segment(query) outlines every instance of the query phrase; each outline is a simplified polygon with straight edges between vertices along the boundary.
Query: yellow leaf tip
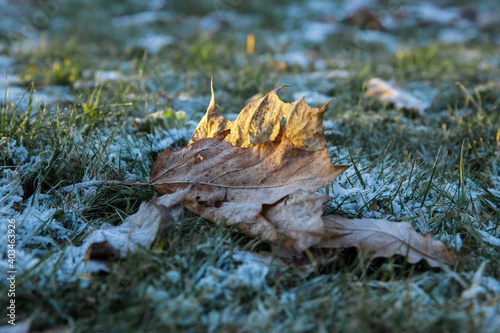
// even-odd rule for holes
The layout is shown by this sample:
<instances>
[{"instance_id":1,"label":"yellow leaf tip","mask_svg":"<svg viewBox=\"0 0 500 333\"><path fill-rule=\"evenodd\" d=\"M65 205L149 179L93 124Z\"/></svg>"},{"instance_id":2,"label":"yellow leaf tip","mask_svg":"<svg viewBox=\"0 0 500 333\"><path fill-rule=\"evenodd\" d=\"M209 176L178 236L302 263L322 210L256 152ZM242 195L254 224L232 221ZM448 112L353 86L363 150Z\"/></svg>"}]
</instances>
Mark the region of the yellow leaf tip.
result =
<instances>
[{"instance_id":1,"label":"yellow leaf tip","mask_svg":"<svg viewBox=\"0 0 500 333\"><path fill-rule=\"evenodd\" d=\"M213 82L213 77L211 77L211 98L210 105L216 104L215 103L214 95Z\"/></svg>"},{"instance_id":2,"label":"yellow leaf tip","mask_svg":"<svg viewBox=\"0 0 500 333\"><path fill-rule=\"evenodd\" d=\"M284 88L291 87L288 85L284 85L279 87L278 87L273 90L272 92L274 92L274 93Z\"/></svg>"},{"instance_id":3,"label":"yellow leaf tip","mask_svg":"<svg viewBox=\"0 0 500 333\"><path fill-rule=\"evenodd\" d=\"M325 105L322 106L324 107L321 107L320 111L324 112L332 102L336 100L336 98L332 98L332 99L328 101Z\"/></svg>"}]
</instances>

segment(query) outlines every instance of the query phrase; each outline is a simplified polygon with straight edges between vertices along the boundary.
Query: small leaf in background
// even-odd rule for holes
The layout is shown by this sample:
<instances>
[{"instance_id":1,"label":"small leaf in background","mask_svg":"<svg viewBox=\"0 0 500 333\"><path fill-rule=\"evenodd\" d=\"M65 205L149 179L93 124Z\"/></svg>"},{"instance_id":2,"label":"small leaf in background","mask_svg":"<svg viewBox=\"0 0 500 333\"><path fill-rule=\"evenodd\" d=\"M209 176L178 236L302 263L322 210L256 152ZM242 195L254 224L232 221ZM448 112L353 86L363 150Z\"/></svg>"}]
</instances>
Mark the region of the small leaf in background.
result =
<instances>
[{"instance_id":1,"label":"small leaf in background","mask_svg":"<svg viewBox=\"0 0 500 333\"><path fill-rule=\"evenodd\" d=\"M429 102L421 100L410 94L379 78L372 78L367 83L367 90L364 97L376 98L382 102L392 103L397 109L417 110L420 115L423 115L430 106Z\"/></svg>"}]
</instances>

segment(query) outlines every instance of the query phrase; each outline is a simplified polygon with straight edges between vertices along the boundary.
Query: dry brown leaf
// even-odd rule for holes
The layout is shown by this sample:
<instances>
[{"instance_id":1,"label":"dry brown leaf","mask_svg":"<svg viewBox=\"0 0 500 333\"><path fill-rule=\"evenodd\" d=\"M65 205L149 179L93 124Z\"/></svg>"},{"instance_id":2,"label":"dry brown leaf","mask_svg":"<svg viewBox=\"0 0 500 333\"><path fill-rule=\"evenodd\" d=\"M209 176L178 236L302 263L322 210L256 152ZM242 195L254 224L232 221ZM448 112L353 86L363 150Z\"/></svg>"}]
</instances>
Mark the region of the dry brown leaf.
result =
<instances>
[{"instance_id":1,"label":"dry brown leaf","mask_svg":"<svg viewBox=\"0 0 500 333\"><path fill-rule=\"evenodd\" d=\"M322 204L328 198L313 193L319 189L326 186L341 174L348 167L332 165L326 149L326 143L322 131L323 115L327 105L320 109L309 107L302 99L293 103L283 103L276 94L280 86L262 98L247 105L233 123L222 117L215 103L212 88L212 98L206 114L200 122L188 147L177 151L164 150L150 170L149 184L164 193L171 193L190 184L198 183L184 200L187 208L212 221L223 221L228 225L237 224L240 231L300 251L311 246L318 245L324 240L325 231L321 220ZM284 117L287 124L280 125Z\"/></svg>"},{"instance_id":2,"label":"dry brown leaf","mask_svg":"<svg viewBox=\"0 0 500 333\"><path fill-rule=\"evenodd\" d=\"M325 197L314 194L316 190L327 185L341 174L347 167L332 165L325 148L319 151L308 151L297 149L281 131L275 141L268 141L251 148L235 147L224 139L230 134L228 129L208 139L201 139L180 150L172 151L168 149L160 155L152 167L149 177L149 184L164 193L172 193L190 184L197 183L186 197L185 202L187 208L212 221L224 220L227 225L239 224L239 229L244 232L277 243L282 232L286 230L285 246L294 246L297 239L302 243L296 245L299 249L319 244L324 234L324 230L321 221L322 207ZM301 208L291 204L296 202ZM277 210L276 205L283 208Z\"/></svg>"},{"instance_id":3,"label":"dry brown leaf","mask_svg":"<svg viewBox=\"0 0 500 333\"><path fill-rule=\"evenodd\" d=\"M389 257L395 254L398 254L406 257L408 262L413 264L425 259L431 267L439 267L440 261L446 264L451 264L454 260L454 255L446 249L443 243L433 239L433 235L429 232L422 236L416 232L410 223L406 222L391 222L386 220L374 219L348 219L338 215L328 215L323 217L324 224L327 231L335 236L321 245L328 248L338 248L357 247L362 251L370 255L371 258L384 257Z\"/></svg>"},{"instance_id":4,"label":"dry brown leaf","mask_svg":"<svg viewBox=\"0 0 500 333\"><path fill-rule=\"evenodd\" d=\"M179 219L183 210L183 204L185 195L190 191L190 187L170 195L165 195L151 201L153 202L144 202L136 213L127 217L120 225L116 226L105 224L99 229L90 234L79 248L84 254L84 259L87 263L87 268L88 272L108 271L107 262L115 258L125 257L129 251L133 251L139 247L148 247L155 246L164 236L171 224Z\"/></svg>"},{"instance_id":5,"label":"dry brown leaf","mask_svg":"<svg viewBox=\"0 0 500 333\"><path fill-rule=\"evenodd\" d=\"M295 147L304 150L315 151L327 148L323 132L323 114L331 101L325 104L321 109L309 107L303 98L291 103L283 103L277 95L277 91L288 86L283 86L275 89L260 99L250 103L240 112L236 120L232 122L225 119L221 114L214 100L213 88L212 97L207 112L198 125L189 144L203 138L210 138L224 130L231 129L230 135L225 139L235 146L245 148L252 147L261 143L274 140L279 136L280 127ZM282 126L281 122L284 117L287 123Z\"/></svg>"},{"instance_id":6,"label":"dry brown leaf","mask_svg":"<svg viewBox=\"0 0 500 333\"><path fill-rule=\"evenodd\" d=\"M215 103L212 89L212 98L206 114L200 122L188 146L177 151L165 150L154 163L149 174L149 184L161 192L168 194L195 184L184 199L187 208L209 220L238 226L240 231L299 252L311 247L327 247L332 248L356 246L363 250L370 249L373 256L389 256L407 253L411 263L425 258L432 267L438 265L439 258L449 264L451 256L442 243L420 235L403 224L380 220L379 230L373 221L353 220L321 216L323 212L323 202L329 198L315 193L319 189L326 186L349 167L332 165L326 149L326 143L322 131L322 118L327 105L320 109L309 107L302 99L292 103L283 103L276 94L280 86L262 98L247 105L235 121L231 122L222 117ZM371 236L377 236L380 242L375 239L363 239L369 234L366 225L372 226ZM357 232L355 226L358 222L366 228ZM388 231L392 226L395 230L392 234ZM281 124L284 117L287 124Z\"/></svg>"}]
</instances>

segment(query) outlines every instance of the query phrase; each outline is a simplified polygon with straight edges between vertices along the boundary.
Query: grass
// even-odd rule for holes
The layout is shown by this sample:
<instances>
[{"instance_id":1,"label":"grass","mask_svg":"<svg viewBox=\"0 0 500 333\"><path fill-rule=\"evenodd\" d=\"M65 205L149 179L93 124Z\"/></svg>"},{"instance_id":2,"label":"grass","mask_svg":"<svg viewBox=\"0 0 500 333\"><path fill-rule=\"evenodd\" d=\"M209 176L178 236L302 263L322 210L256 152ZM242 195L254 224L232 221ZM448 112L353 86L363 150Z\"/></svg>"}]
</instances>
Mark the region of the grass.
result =
<instances>
[{"instance_id":1,"label":"grass","mask_svg":"<svg viewBox=\"0 0 500 333\"><path fill-rule=\"evenodd\" d=\"M443 45L433 39L435 26L426 27L425 33L412 41L411 31L401 30L397 40L410 41L395 54L375 45L351 49L347 34L330 36L313 50L325 67L314 61L306 66L279 64L274 55L293 50L311 51L310 43L293 40L276 47L277 37L301 22L287 18L277 22L287 3L269 10L229 1L238 14L259 17L263 27L222 29L211 36L201 34L188 18L214 12L209 1L194 9L178 3L169 7L177 19L118 31L111 29L109 17L136 13L135 1L99 7L95 1L86 1L83 7L71 2L59 9L67 27L76 29L69 44L61 30L47 27L44 32L51 40L40 52L7 49L3 54L16 58L15 69L26 92L23 98L1 104L0 125L0 204L2 217L17 219L19 239L16 288L17 319L31 317L33 331L62 325L76 332L250 331L429 332L493 332L500 324L500 248L486 236L499 238L500 176L499 107L500 97L496 49L485 39L457 45ZM142 248L108 264L109 273L86 275L71 270L63 254L66 248L80 245L92 230L106 223L117 225L139 209L140 202L152 199L153 190L114 186L75 191L62 199L53 192L69 184L93 180L145 181L158 152L169 146L183 148L210 100L210 75L214 78L216 100L223 113L238 113L250 97L287 83L293 86L278 93L288 103L294 92L307 90L337 97L325 116L335 127L325 130L332 162L354 165L324 191L333 197L324 210L350 217L382 218L410 222L421 234L429 231L452 248L460 260L450 268L431 269L424 263L409 266L402 257L371 260L354 249L317 255L332 259L307 266L287 265L277 259L270 245L226 227L209 223L187 212L158 248ZM392 80L410 91L430 88L436 96L424 116L364 98L365 82L374 76ZM152 32L182 37L154 54L124 45L130 37ZM46 104L36 102L36 95L46 87L66 85L73 100ZM101 69L123 72L124 79L94 84L93 74ZM308 71L324 71L347 70L351 75L339 79L307 78ZM246 54L246 34L256 34L256 54ZM267 258L243 254L271 251ZM1 302L7 302L6 285L2 284ZM90 27L91 36L82 31L82 22ZM84 12L95 8L95 18Z\"/></svg>"}]
</instances>

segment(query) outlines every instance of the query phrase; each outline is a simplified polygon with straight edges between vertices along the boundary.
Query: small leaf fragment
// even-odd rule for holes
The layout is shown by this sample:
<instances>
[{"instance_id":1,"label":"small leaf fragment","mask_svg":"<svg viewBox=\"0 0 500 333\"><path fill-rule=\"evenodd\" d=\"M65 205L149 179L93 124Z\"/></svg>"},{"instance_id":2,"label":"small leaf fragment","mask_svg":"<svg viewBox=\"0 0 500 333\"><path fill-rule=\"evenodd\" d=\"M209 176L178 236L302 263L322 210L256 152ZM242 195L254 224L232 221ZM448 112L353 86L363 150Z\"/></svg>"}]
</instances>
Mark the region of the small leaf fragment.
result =
<instances>
[{"instance_id":1,"label":"small leaf fragment","mask_svg":"<svg viewBox=\"0 0 500 333\"><path fill-rule=\"evenodd\" d=\"M84 241L78 251L83 251L82 257L87 263L90 272L107 271L106 263L110 260L116 258L124 258L128 252L136 250L139 247L150 247L158 242L164 234L165 228L170 227L172 223L180 218L183 208L184 197L190 190L189 186L188 188L169 195L164 195L156 199L155 202L146 202L141 205L138 212L129 216L119 226L113 226L109 224L105 224L99 229L91 233Z\"/></svg>"}]
</instances>

